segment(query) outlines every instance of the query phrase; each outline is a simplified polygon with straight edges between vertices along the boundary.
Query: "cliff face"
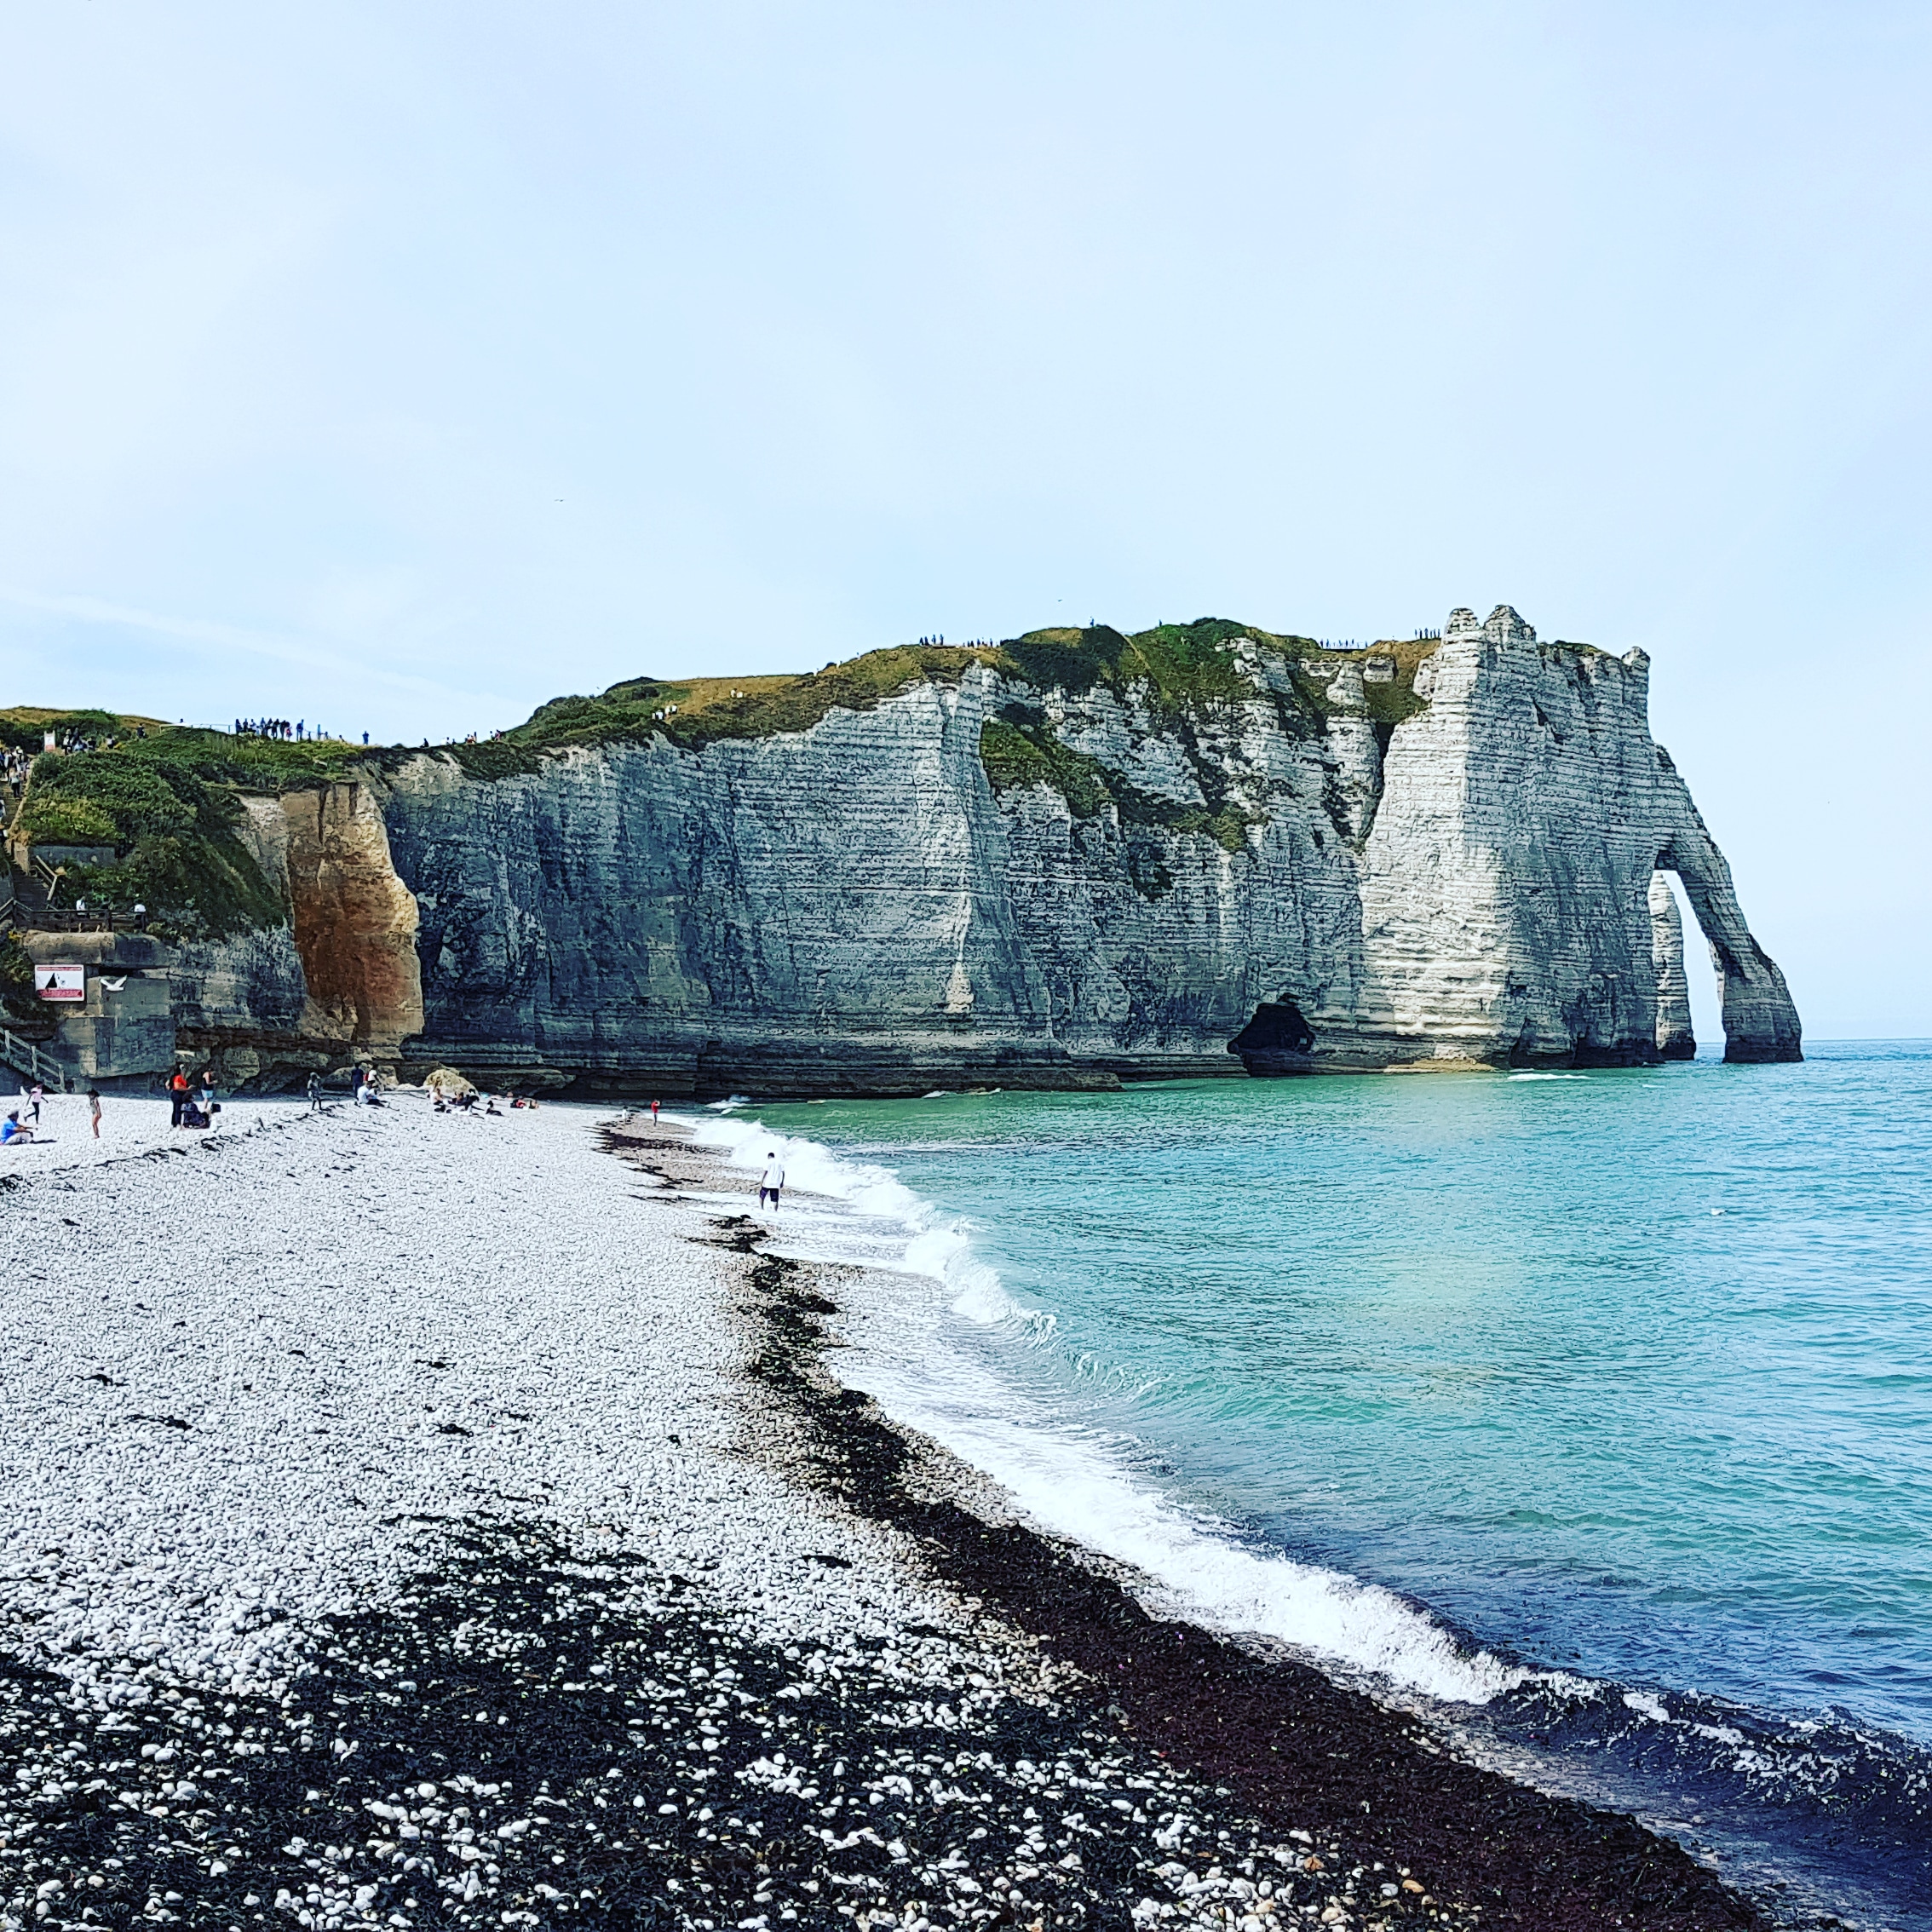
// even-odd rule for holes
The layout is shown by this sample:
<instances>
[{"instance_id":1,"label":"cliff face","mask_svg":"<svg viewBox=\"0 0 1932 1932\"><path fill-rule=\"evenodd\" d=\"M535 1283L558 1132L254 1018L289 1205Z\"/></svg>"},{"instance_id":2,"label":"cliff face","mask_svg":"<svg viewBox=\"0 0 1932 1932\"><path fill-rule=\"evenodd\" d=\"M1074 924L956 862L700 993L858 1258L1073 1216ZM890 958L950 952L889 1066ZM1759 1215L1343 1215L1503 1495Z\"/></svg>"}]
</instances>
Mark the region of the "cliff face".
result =
<instances>
[{"instance_id":1,"label":"cliff face","mask_svg":"<svg viewBox=\"0 0 1932 1932\"><path fill-rule=\"evenodd\" d=\"M349 782L286 796L281 802L285 829L286 878L292 913L292 940L302 963L306 988L303 1028L309 1034L340 1039L375 1057L392 1056L423 1026L423 1010L417 944L418 914L416 901L395 873L379 800L367 785Z\"/></svg>"},{"instance_id":2,"label":"cliff face","mask_svg":"<svg viewBox=\"0 0 1932 1932\"><path fill-rule=\"evenodd\" d=\"M1661 1059L1693 1059L1696 1050L1684 961L1682 923L1675 896L1664 873L1653 873L1648 894L1657 994L1656 1044Z\"/></svg>"},{"instance_id":3,"label":"cliff face","mask_svg":"<svg viewBox=\"0 0 1932 1932\"><path fill-rule=\"evenodd\" d=\"M177 946L172 977L172 1008L181 1044L218 1065L226 1081L278 1081L313 1068L328 1071L359 1058L394 1058L423 1022L415 900L394 871L377 795L359 781L245 800L244 836L250 854L288 911L286 923Z\"/></svg>"},{"instance_id":4,"label":"cliff face","mask_svg":"<svg viewBox=\"0 0 1932 1932\"><path fill-rule=\"evenodd\" d=\"M1645 658L1544 643L1506 607L1482 624L1459 610L1436 645L1333 654L1252 634L1231 635L1210 699L1179 706L1148 683L1031 676L994 660L792 732L679 748L665 738L563 750L524 774L480 779L428 753L323 807L314 865L292 816L287 871L312 1013L368 1048L474 1067L554 1067L594 1088L908 1092L965 1084L1087 1085L1133 1074L1650 1062L1688 1038L1652 881L1676 871L1717 962L1730 1059L1797 1059L1800 1027L1780 975L1745 928L1725 865L1673 767L1648 736Z\"/></svg>"}]
</instances>

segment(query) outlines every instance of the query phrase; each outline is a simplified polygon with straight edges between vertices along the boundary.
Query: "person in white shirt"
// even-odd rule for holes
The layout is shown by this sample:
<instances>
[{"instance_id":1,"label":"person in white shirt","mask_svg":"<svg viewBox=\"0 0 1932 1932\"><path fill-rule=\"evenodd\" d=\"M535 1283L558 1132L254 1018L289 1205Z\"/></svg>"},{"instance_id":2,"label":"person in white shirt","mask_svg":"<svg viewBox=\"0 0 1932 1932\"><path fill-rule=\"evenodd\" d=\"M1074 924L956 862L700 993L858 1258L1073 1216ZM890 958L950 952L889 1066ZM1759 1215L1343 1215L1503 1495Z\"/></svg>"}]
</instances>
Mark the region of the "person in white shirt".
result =
<instances>
[{"instance_id":1,"label":"person in white shirt","mask_svg":"<svg viewBox=\"0 0 1932 1932\"><path fill-rule=\"evenodd\" d=\"M768 1151L766 1165L762 1174L759 1189L759 1205L762 1210L768 1204L775 1210L779 1202L780 1193L785 1182L785 1174L774 1151Z\"/></svg>"}]
</instances>

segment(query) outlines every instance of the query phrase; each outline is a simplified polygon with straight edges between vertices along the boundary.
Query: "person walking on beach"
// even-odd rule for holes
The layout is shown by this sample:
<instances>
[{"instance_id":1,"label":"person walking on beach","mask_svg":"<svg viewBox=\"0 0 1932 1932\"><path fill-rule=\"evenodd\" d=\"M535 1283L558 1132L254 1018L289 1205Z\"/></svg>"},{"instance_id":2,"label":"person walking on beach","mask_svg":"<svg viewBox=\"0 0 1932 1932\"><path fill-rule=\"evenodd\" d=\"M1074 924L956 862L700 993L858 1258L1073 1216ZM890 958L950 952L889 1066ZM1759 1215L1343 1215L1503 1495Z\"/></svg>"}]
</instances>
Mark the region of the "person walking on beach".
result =
<instances>
[{"instance_id":1,"label":"person walking on beach","mask_svg":"<svg viewBox=\"0 0 1932 1932\"><path fill-rule=\"evenodd\" d=\"M167 1084L171 1106L170 1129L179 1128L181 1124L183 1110L189 1098L189 1080L185 1073L178 1066Z\"/></svg>"},{"instance_id":2,"label":"person walking on beach","mask_svg":"<svg viewBox=\"0 0 1932 1932\"><path fill-rule=\"evenodd\" d=\"M311 1112L321 1111L323 1089L319 1074L317 1070L310 1069L306 1084L306 1092L309 1101Z\"/></svg>"},{"instance_id":3,"label":"person walking on beach","mask_svg":"<svg viewBox=\"0 0 1932 1932\"><path fill-rule=\"evenodd\" d=\"M101 1096L97 1089L90 1087L87 1094L92 1136L97 1141L101 1136L101 1115L102 1112Z\"/></svg>"},{"instance_id":4,"label":"person walking on beach","mask_svg":"<svg viewBox=\"0 0 1932 1932\"><path fill-rule=\"evenodd\" d=\"M658 1124L659 1113L659 1101L654 1098L651 1104L651 1114L654 1127Z\"/></svg>"},{"instance_id":5,"label":"person walking on beach","mask_svg":"<svg viewBox=\"0 0 1932 1932\"><path fill-rule=\"evenodd\" d=\"M43 1105L45 1098L43 1085L37 1080L32 1084L28 1095L29 1105L31 1110L32 1124L37 1130L40 1124Z\"/></svg>"},{"instance_id":6,"label":"person walking on beach","mask_svg":"<svg viewBox=\"0 0 1932 1932\"><path fill-rule=\"evenodd\" d=\"M778 1207L785 1178L784 1170L779 1163L774 1151L768 1151L766 1165L762 1174L759 1192L759 1205L762 1211L768 1204L774 1212Z\"/></svg>"}]
</instances>

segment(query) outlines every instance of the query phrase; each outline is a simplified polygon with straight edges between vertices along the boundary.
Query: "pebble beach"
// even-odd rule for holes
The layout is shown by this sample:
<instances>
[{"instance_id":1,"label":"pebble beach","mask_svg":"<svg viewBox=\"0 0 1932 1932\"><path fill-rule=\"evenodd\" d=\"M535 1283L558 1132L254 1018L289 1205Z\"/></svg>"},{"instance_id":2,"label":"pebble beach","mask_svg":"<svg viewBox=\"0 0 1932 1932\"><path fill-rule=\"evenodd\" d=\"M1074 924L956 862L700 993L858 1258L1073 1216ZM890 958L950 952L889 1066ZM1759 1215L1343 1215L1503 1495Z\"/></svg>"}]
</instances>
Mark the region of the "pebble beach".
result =
<instances>
[{"instance_id":1,"label":"pebble beach","mask_svg":"<svg viewBox=\"0 0 1932 1932\"><path fill-rule=\"evenodd\" d=\"M1458 1925L1718 1927L1763 1922L1698 1863L1630 1820L1533 1792L1461 1761L1415 1719L1286 1659L1149 1614L1125 1575L1036 1533L982 1482L837 1385L822 1358L839 1322L837 1274L765 1255L751 1174L696 1149L678 1122L561 1104L497 1117L440 1113L408 1090L378 1109L237 1101L217 1134L170 1133L162 1104L112 1100L101 1143L73 1101L51 1102L55 1137L0 1170L7 1259L0 1478L0 1726L9 1780L0 1808L0 1925L364 1928L607 1923L693 1928L1216 1927Z\"/></svg>"}]
</instances>

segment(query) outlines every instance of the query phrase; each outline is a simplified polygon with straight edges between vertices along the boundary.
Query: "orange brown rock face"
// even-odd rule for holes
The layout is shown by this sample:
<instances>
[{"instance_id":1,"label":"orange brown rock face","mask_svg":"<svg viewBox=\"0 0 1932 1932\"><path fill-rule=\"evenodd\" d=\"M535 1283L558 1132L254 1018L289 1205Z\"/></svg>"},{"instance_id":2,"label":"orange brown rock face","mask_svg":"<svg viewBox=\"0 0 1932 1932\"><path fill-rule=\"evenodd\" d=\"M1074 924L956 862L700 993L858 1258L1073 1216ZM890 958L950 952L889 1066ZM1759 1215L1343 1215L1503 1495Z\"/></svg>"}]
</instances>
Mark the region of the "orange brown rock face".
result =
<instances>
[{"instance_id":1,"label":"orange brown rock face","mask_svg":"<svg viewBox=\"0 0 1932 1932\"><path fill-rule=\"evenodd\" d=\"M287 862L293 933L309 991L303 1032L334 1035L380 1054L393 1054L403 1038L422 1030L423 1009L417 946L417 904L394 870L381 810L370 788L357 782L285 796L281 802L288 828Z\"/></svg>"}]
</instances>

